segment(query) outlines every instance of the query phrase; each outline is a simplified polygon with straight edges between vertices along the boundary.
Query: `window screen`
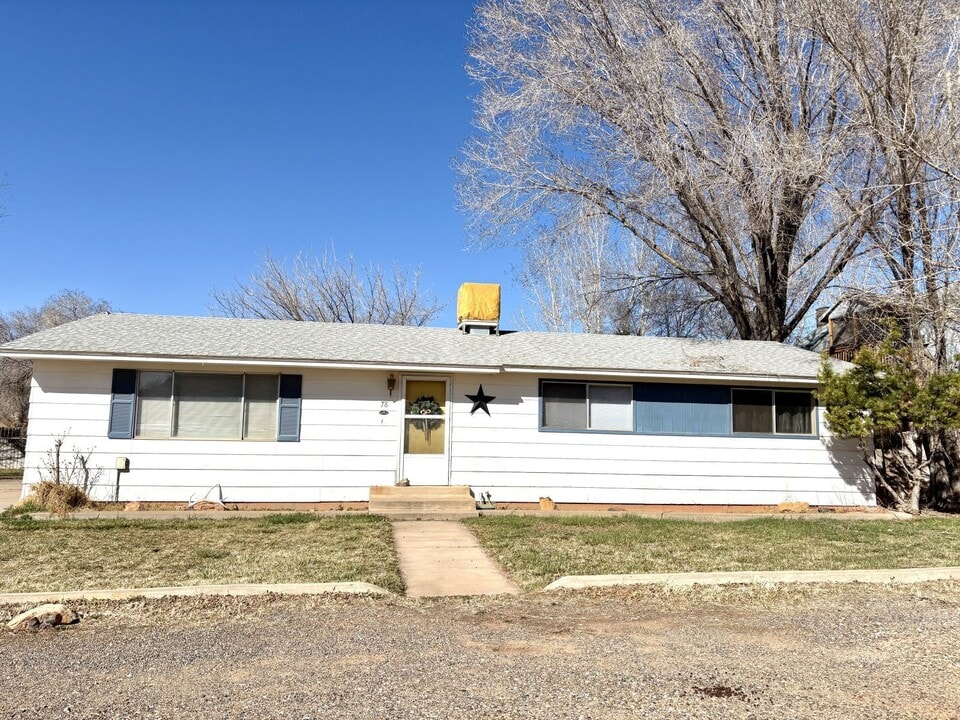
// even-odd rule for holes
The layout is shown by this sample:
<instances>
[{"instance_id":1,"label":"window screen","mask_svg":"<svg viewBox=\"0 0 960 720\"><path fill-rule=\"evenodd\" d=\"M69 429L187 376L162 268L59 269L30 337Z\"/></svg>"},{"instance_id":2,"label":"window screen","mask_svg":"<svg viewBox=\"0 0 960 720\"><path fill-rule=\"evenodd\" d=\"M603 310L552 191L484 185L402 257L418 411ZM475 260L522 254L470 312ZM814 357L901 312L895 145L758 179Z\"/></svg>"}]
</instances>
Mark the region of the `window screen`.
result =
<instances>
[{"instance_id":1,"label":"window screen","mask_svg":"<svg viewBox=\"0 0 960 720\"><path fill-rule=\"evenodd\" d=\"M777 391L775 395L776 407L776 432L787 434L812 434L812 413L813 405L812 392L791 392Z\"/></svg>"},{"instance_id":2,"label":"window screen","mask_svg":"<svg viewBox=\"0 0 960 720\"><path fill-rule=\"evenodd\" d=\"M551 428L584 429L588 428L586 398L586 388L585 384L569 383L549 383L545 382L542 387L543 399L543 426Z\"/></svg>"},{"instance_id":3,"label":"window screen","mask_svg":"<svg viewBox=\"0 0 960 720\"><path fill-rule=\"evenodd\" d=\"M813 435L813 397L810 391L781 391L742 389L734 389L732 393L733 411L733 429L735 433Z\"/></svg>"},{"instance_id":4,"label":"window screen","mask_svg":"<svg viewBox=\"0 0 960 720\"><path fill-rule=\"evenodd\" d=\"M278 375L246 375L244 386L244 439L271 440L277 437L277 415Z\"/></svg>"},{"instance_id":5,"label":"window screen","mask_svg":"<svg viewBox=\"0 0 960 720\"><path fill-rule=\"evenodd\" d=\"M183 438L236 439L241 436L241 424L243 380L243 375L177 373L174 388L174 413L173 436Z\"/></svg>"},{"instance_id":6,"label":"window screen","mask_svg":"<svg viewBox=\"0 0 960 720\"><path fill-rule=\"evenodd\" d=\"M168 372L139 372L137 411L136 436L146 438L170 438L171 426L171 402L173 373Z\"/></svg>"},{"instance_id":7,"label":"window screen","mask_svg":"<svg viewBox=\"0 0 960 720\"><path fill-rule=\"evenodd\" d=\"M733 411L733 433L762 433L771 434L773 430L773 393L768 390L756 390L734 389L732 393Z\"/></svg>"},{"instance_id":8,"label":"window screen","mask_svg":"<svg viewBox=\"0 0 960 720\"><path fill-rule=\"evenodd\" d=\"M633 393L632 387L628 386L602 385L589 385L588 389L589 399L589 429L624 431L629 431L633 429L632 397Z\"/></svg>"}]
</instances>

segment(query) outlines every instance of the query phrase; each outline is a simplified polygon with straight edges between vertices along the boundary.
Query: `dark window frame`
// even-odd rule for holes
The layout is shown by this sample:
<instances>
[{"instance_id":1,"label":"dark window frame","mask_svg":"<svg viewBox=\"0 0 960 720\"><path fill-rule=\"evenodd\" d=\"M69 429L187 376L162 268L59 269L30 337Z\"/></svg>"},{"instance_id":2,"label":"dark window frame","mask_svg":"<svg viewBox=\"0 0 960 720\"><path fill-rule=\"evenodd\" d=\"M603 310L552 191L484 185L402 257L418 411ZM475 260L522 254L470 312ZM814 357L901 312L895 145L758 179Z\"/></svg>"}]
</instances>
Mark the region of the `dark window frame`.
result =
<instances>
[{"instance_id":1,"label":"dark window frame","mask_svg":"<svg viewBox=\"0 0 960 720\"><path fill-rule=\"evenodd\" d=\"M670 382L660 383L643 381L629 382L610 380L575 380L540 378L538 386L538 431L543 432L624 434L700 437L771 437L809 439L819 438L819 415L815 389L806 387L733 386L726 384L682 383ZM632 430L608 430L588 427L572 428L546 425L546 399L543 386L550 384L567 384L584 386L588 394L590 385L632 386ZM724 426L714 432L700 431L662 431L645 429L641 414L643 410L643 388L648 386L685 386L709 389L704 395L708 398L726 397L725 403L706 400L712 404L726 405ZM771 421L770 432L734 431L734 391L755 391L769 393ZM778 393L804 395L809 399L809 433L777 432L777 407L776 398ZM586 409L589 423L589 404Z\"/></svg>"},{"instance_id":2,"label":"dark window frame","mask_svg":"<svg viewBox=\"0 0 960 720\"><path fill-rule=\"evenodd\" d=\"M816 394L814 390L805 388L778 388L739 386L730 388L731 435L739 437L781 437L814 438L819 436ZM769 431L736 431L735 426L735 410L734 393L739 391L760 393L764 392L769 394L770 400L769 406L771 419ZM778 420L777 413L777 394L806 394L809 398L809 405L808 420L811 431L807 433L787 432L778 432L777 427Z\"/></svg>"}]
</instances>

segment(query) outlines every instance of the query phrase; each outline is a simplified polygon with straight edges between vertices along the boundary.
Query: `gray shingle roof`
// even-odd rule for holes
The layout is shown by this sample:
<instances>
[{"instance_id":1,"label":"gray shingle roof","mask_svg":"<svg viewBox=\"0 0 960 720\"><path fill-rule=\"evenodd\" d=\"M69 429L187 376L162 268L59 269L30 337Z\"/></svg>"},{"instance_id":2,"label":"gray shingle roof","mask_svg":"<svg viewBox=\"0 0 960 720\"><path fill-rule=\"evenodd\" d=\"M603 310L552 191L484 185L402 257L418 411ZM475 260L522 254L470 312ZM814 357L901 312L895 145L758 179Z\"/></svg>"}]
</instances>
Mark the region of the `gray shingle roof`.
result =
<instances>
[{"instance_id":1,"label":"gray shingle roof","mask_svg":"<svg viewBox=\"0 0 960 720\"><path fill-rule=\"evenodd\" d=\"M406 367L421 366L498 369L534 369L546 371L577 371L782 377L816 379L820 360L817 354L781 343L737 340L716 341L670 338L533 332L510 332L497 336L466 335L455 329L199 317L181 317L114 313L96 315L0 345L0 353L36 356L89 356L301 362L308 364L347 364Z\"/></svg>"}]
</instances>

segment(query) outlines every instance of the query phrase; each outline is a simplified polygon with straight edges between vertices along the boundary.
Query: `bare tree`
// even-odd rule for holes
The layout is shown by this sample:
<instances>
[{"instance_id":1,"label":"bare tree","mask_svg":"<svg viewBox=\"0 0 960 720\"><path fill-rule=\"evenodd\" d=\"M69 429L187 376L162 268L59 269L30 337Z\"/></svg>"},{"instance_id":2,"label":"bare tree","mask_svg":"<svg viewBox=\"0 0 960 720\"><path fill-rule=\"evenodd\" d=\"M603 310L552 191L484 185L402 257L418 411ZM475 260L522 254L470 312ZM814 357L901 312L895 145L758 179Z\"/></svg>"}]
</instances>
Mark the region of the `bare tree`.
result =
<instances>
[{"instance_id":1,"label":"bare tree","mask_svg":"<svg viewBox=\"0 0 960 720\"><path fill-rule=\"evenodd\" d=\"M470 74L482 87L475 120L479 133L466 145L461 165L461 200L472 216L474 236L481 245L510 236L528 245L540 234L556 232L555 222L580 204L606 214L669 269L670 280L678 279L708 305L720 306L741 338L783 340L792 334L819 297L856 257L864 235L864 210L875 202L870 183L865 181L855 96L850 95L844 71L825 54L822 40L813 34L805 3L787 0L489 0L478 7L472 30Z\"/></svg>"},{"instance_id":2,"label":"bare tree","mask_svg":"<svg viewBox=\"0 0 960 720\"><path fill-rule=\"evenodd\" d=\"M578 206L576 215L555 224L553 234L536 236L525 248L524 264L518 275L518 281L526 290L537 315L535 319L521 317L521 324L534 329L573 332L628 334L649 334L690 337L729 337L733 331L731 324L700 291L643 245L631 242L631 236L607 215L585 206Z\"/></svg>"},{"instance_id":3,"label":"bare tree","mask_svg":"<svg viewBox=\"0 0 960 720\"><path fill-rule=\"evenodd\" d=\"M560 227L554 235L537 237L525 250L524 263L516 277L524 289L537 315L536 319L521 317L521 324L530 328L561 332L609 333L615 331L617 308L616 299L609 286L609 279L623 251L612 234L609 219L595 213L579 215Z\"/></svg>"},{"instance_id":4,"label":"bare tree","mask_svg":"<svg viewBox=\"0 0 960 720\"><path fill-rule=\"evenodd\" d=\"M954 359L948 341L960 321L956 283L960 278L960 109L956 106L960 67L960 5L928 0L815 0L817 28L833 56L842 64L860 101L858 120L872 148L870 174L880 191L870 209L868 229L876 264L872 282L860 289L877 294L899 319L911 343L916 370L924 375L948 368Z\"/></svg>"},{"instance_id":5,"label":"bare tree","mask_svg":"<svg viewBox=\"0 0 960 720\"><path fill-rule=\"evenodd\" d=\"M870 175L879 192L867 218L875 272L858 290L893 318L910 349L909 364L922 388L957 367L960 314L960 112L957 96L960 70L960 7L954 2L920 0L813 0L816 28L835 60L842 66L859 101L858 121L869 144ZM898 449L913 445L913 476L900 483L910 482L915 493L923 490L925 503L960 506L960 434L950 427L904 427L900 433L912 439L898 444Z\"/></svg>"},{"instance_id":6,"label":"bare tree","mask_svg":"<svg viewBox=\"0 0 960 720\"><path fill-rule=\"evenodd\" d=\"M420 270L410 271L395 264L389 272L376 265L360 265L351 254L345 262L339 262L331 248L320 257L301 253L289 264L266 253L260 266L247 283L238 282L234 289L212 291L214 311L227 316L328 322L385 324L422 326L431 321L444 306L437 298L420 288Z\"/></svg>"},{"instance_id":7,"label":"bare tree","mask_svg":"<svg viewBox=\"0 0 960 720\"><path fill-rule=\"evenodd\" d=\"M63 290L59 294L49 297L39 308L28 307L0 315L0 343L8 342L33 333L67 323L94 314L110 311L110 303L101 299L94 299L80 290ZM26 427L29 405L30 380L32 373L32 362L0 358L0 421L13 427Z\"/></svg>"}]
</instances>

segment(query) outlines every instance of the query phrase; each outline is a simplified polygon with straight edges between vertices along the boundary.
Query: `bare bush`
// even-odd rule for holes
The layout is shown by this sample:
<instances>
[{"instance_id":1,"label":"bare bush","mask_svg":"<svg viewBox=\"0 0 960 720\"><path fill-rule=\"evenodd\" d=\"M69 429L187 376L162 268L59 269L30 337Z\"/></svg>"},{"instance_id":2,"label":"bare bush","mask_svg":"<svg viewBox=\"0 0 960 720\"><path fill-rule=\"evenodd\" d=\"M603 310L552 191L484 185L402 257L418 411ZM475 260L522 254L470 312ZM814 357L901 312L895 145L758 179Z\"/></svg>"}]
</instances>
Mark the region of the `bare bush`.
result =
<instances>
[{"instance_id":1,"label":"bare bush","mask_svg":"<svg viewBox=\"0 0 960 720\"><path fill-rule=\"evenodd\" d=\"M32 487L30 495L21 502L26 507L34 507L42 511L62 516L67 515L72 511L85 506L89 501L88 497L78 486L63 484L59 484L45 480Z\"/></svg>"},{"instance_id":2,"label":"bare bush","mask_svg":"<svg viewBox=\"0 0 960 720\"><path fill-rule=\"evenodd\" d=\"M75 446L65 449L66 435L61 435L54 438L53 446L47 453L39 469L40 481L32 486L30 494L20 502L27 507L36 507L47 512L63 515L89 503L89 494L103 473L103 469L91 464L93 450L82 450Z\"/></svg>"},{"instance_id":3,"label":"bare bush","mask_svg":"<svg viewBox=\"0 0 960 720\"><path fill-rule=\"evenodd\" d=\"M64 449L65 435L55 437L53 447L48 452L40 469L42 479L55 485L67 485L78 488L85 496L96 483L102 473L102 468L91 466L91 461L93 450L81 450L75 446L68 450Z\"/></svg>"}]
</instances>

